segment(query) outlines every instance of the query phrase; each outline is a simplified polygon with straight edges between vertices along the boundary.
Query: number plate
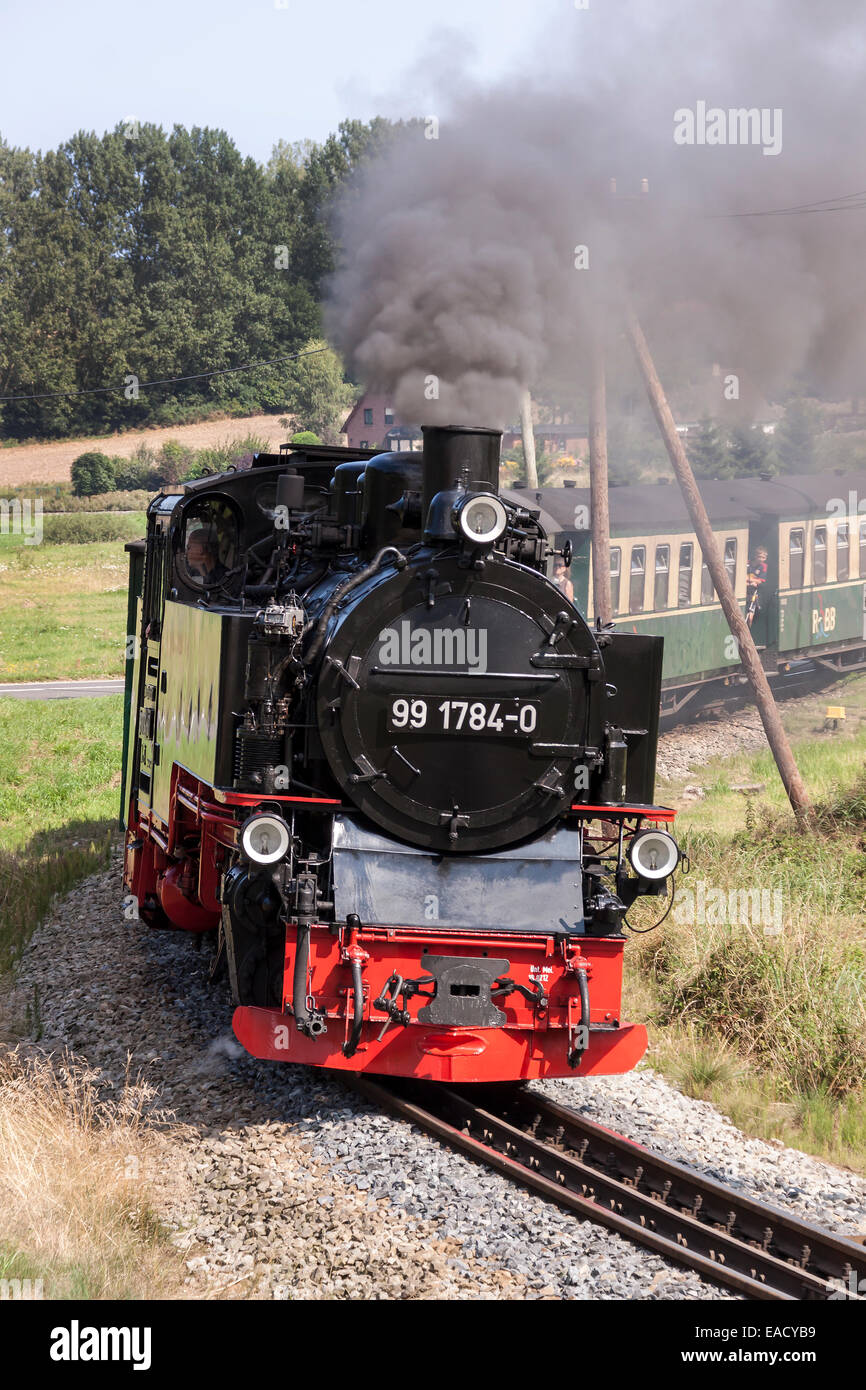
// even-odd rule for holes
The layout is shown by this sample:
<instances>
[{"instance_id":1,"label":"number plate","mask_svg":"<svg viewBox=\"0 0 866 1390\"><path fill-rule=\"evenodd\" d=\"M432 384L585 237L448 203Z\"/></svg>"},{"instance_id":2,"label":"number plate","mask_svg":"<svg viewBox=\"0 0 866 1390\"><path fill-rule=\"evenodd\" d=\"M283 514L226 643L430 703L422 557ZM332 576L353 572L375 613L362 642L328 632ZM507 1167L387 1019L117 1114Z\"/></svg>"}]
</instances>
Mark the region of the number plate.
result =
<instances>
[{"instance_id":1,"label":"number plate","mask_svg":"<svg viewBox=\"0 0 866 1390\"><path fill-rule=\"evenodd\" d=\"M423 698L398 697L391 700L388 710L387 727L389 733L408 733L444 735L483 735L495 737L531 737L536 733L538 718L538 702L513 699L497 701L491 699Z\"/></svg>"}]
</instances>

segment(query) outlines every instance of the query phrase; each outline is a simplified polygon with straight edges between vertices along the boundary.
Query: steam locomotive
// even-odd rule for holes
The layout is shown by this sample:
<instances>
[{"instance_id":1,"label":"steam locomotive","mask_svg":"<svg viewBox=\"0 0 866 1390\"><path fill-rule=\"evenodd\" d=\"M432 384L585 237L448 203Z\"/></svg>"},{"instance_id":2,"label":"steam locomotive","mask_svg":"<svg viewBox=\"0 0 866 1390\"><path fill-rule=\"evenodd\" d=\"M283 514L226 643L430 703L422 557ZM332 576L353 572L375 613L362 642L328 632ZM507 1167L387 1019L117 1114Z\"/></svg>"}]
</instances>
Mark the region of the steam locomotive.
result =
<instances>
[{"instance_id":1,"label":"steam locomotive","mask_svg":"<svg viewBox=\"0 0 866 1390\"><path fill-rule=\"evenodd\" d=\"M674 813L653 804L663 639L589 626L549 576L557 559L535 508L499 496L500 434L484 428L427 427L421 453L380 453L316 446L257 455L249 469L198 479L150 504L146 540L130 546L130 614L123 794L126 886L145 924L212 934L233 992L235 1036L256 1057L324 1067L456 1082L495 1081L626 1071L647 1047L644 1027L621 1022L621 976L628 915L639 896L670 897L680 854L668 828Z\"/></svg>"}]
</instances>

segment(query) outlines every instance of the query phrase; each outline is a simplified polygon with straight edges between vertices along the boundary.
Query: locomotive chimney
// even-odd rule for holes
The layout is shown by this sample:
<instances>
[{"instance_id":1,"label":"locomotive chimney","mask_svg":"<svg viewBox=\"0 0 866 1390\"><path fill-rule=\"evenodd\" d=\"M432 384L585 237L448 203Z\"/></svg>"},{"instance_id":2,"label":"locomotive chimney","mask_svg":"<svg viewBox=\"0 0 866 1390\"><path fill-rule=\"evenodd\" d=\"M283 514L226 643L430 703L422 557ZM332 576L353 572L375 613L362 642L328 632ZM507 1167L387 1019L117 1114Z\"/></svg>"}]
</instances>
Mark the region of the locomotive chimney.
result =
<instances>
[{"instance_id":1,"label":"locomotive chimney","mask_svg":"<svg viewBox=\"0 0 866 1390\"><path fill-rule=\"evenodd\" d=\"M499 466L502 434L499 430L477 427L441 426L424 426L422 517L426 518L432 498L439 492L450 490L461 483L469 490L498 493Z\"/></svg>"}]
</instances>

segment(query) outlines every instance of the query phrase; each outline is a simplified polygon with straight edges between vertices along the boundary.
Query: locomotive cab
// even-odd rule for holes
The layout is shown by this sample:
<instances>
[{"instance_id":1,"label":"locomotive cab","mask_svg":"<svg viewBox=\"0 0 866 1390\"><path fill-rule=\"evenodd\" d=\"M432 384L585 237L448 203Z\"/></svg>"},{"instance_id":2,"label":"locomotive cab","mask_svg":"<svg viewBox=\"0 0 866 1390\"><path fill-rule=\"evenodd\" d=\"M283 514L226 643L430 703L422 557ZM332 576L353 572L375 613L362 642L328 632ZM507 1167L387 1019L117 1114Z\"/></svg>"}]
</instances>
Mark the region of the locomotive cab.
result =
<instances>
[{"instance_id":1,"label":"locomotive cab","mask_svg":"<svg viewBox=\"0 0 866 1390\"><path fill-rule=\"evenodd\" d=\"M423 457L315 449L258 457L250 470L200 480L152 504L136 618L141 654L130 674L130 725L125 773L126 883L150 925L213 933L235 997L235 1034L254 1055L308 1064L445 1080L502 1080L629 1069L646 1049L645 1029L621 1023L621 972L628 910L638 896L666 893L680 854L664 826L673 814L653 805L662 639L591 628L546 572L554 555L536 510L498 495L499 432L480 428L425 428Z\"/></svg>"}]
</instances>

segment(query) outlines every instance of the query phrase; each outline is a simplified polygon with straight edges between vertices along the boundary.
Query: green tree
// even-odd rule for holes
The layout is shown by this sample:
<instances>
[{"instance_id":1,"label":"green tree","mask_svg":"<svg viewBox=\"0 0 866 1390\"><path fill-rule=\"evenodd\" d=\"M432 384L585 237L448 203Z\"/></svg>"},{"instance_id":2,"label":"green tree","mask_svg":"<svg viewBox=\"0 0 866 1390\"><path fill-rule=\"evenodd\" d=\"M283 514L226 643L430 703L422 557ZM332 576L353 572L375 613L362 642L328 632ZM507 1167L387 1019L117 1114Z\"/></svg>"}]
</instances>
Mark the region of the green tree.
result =
<instances>
[{"instance_id":1,"label":"green tree","mask_svg":"<svg viewBox=\"0 0 866 1390\"><path fill-rule=\"evenodd\" d=\"M293 212L295 219L295 263L298 274L313 297L320 300L325 280L337 267L340 249L335 237L332 213L337 198L351 190L353 181L367 162L384 152L397 137L411 128L424 126L422 121L395 122L377 116L368 124L354 119L345 121L322 144L314 144L299 167L296 146L276 145L269 165L276 193Z\"/></svg>"},{"instance_id":2,"label":"green tree","mask_svg":"<svg viewBox=\"0 0 866 1390\"><path fill-rule=\"evenodd\" d=\"M0 372L4 393L45 398L7 403L5 432L24 436L180 419L182 412L216 406L235 410L278 409L284 404L278 371L269 368L232 375L231 368L288 354L319 330L319 307L295 265L298 216L260 166L241 155L224 131L176 127L169 136L153 125L142 125L130 140L121 127L100 137L81 132L56 150L36 156L0 145ZM124 394L130 376L142 383L168 377L196 377L213 372L207 379Z\"/></svg>"},{"instance_id":3,"label":"green tree","mask_svg":"<svg viewBox=\"0 0 866 1390\"><path fill-rule=\"evenodd\" d=\"M814 409L802 398L796 398L789 402L775 434L775 446L783 471L789 473L807 473L816 471L816 453L817 423Z\"/></svg>"},{"instance_id":4,"label":"green tree","mask_svg":"<svg viewBox=\"0 0 866 1390\"><path fill-rule=\"evenodd\" d=\"M96 451L90 451L79 456L71 465L72 494L79 497L93 496L114 490L116 483L115 467L111 459L103 453Z\"/></svg>"},{"instance_id":5,"label":"green tree","mask_svg":"<svg viewBox=\"0 0 866 1390\"><path fill-rule=\"evenodd\" d=\"M54 150L36 154L0 143L0 395L21 397L3 404L2 429L8 437L59 435L193 419L215 408L241 414L262 410L296 410L316 432L332 431L347 392L340 367L294 373L279 362L321 333L320 288L340 257L329 216L334 202L370 158L406 127L378 118L367 124L349 120L322 143L278 144L267 169L242 155L224 130L140 125L132 136L121 125L101 136L80 131ZM255 362L274 363L256 370L234 371ZM177 384L146 385L177 377Z\"/></svg>"},{"instance_id":6,"label":"green tree","mask_svg":"<svg viewBox=\"0 0 866 1390\"><path fill-rule=\"evenodd\" d=\"M289 171L300 178L304 177L308 165L314 153L319 147L313 139L306 138L291 142L280 139L273 147L271 156L266 166L266 174L272 179Z\"/></svg>"},{"instance_id":7,"label":"green tree","mask_svg":"<svg viewBox=\"0 0 866 1390\"><path fill-rule=\"evenodd\" d=\"M153 464L144 459L118 457L113 460L115 471L115 487L119 490L145 490L154 491L160 486L160 480Z\"/></svg>"},{"instance_id":8,"label":"green tree","mask_svg":"<svg viewBox=\"0 0 866 1390\"><path fill-rule=\"evenodd\" d=\"M342 418L349 410L356 394L355 389L345 381L341 359L323 340L312 340L303 350L306 355L286 364L282 378L282 396L284 407L305 430L313 431L327 442L334 442L338 435ZM289 429L292 423L291 419L282 419L280 424Z\"/></svg>"},{"instance_id":9,"label":"green tree","mask_svg":"<svg viewBox=\"0 0 866 1390\"><path fill-rule=\"evenodd\" d=\"M734 428L731 434L729 445L729 461L732 477L754 477L766 473L777 473L776 463L772 455L770 441L760 426Z\"/></svg>"},{"instance_id":10,"label":"green tree","mask_svg":"<svg viewBox=\"0 0 866 1390\"><path fill-rule=\"evenodd\" d=\"M503 457L503 462L511 462L517 464L516 482L526 484L527 480L526 462L524 448L522 442L518 441L507 452ZM536 449L536 463L539 486L545 486L549 481L556 463L556 456L550 453Z\"/></svg>"},{"instance_id":11,"label":"green tree","mask_svg":"<svg viewBox=\"0 0 866 1390\"><path fill-rule=\"evenodd\" d=\"M664 447L657 432L647 428L646 422L638 416L611 409L608 418L607 448L608 456L608 477L611 486L623 486L640 480L643 470L649 468L664 468L666 463Z\"/></svg>"},{"instance_id":12,"label":"green tree","mask_svg":"<svg viewBox=\"0 0 866 1390\"><path fill-rule=\"evenodd\" d=\"M706 478L716 478L731 476L731 467L726 448L716 423L708 414L701 418L695 431L690 431L687 437L687 452L694 471L697 477Z\"/></svg>"},{"instance_id":13,"label":"green tree","mask_svg":"<svg viewBox=\"0 0 866 1390\"><path fill-rule=\"evenodd\" d=\"M308 430L304 430L293 435L290 442L294 445L301 446L317 446L323 444L321 439L315 432Z\"/></svg>"}]
</instances>

